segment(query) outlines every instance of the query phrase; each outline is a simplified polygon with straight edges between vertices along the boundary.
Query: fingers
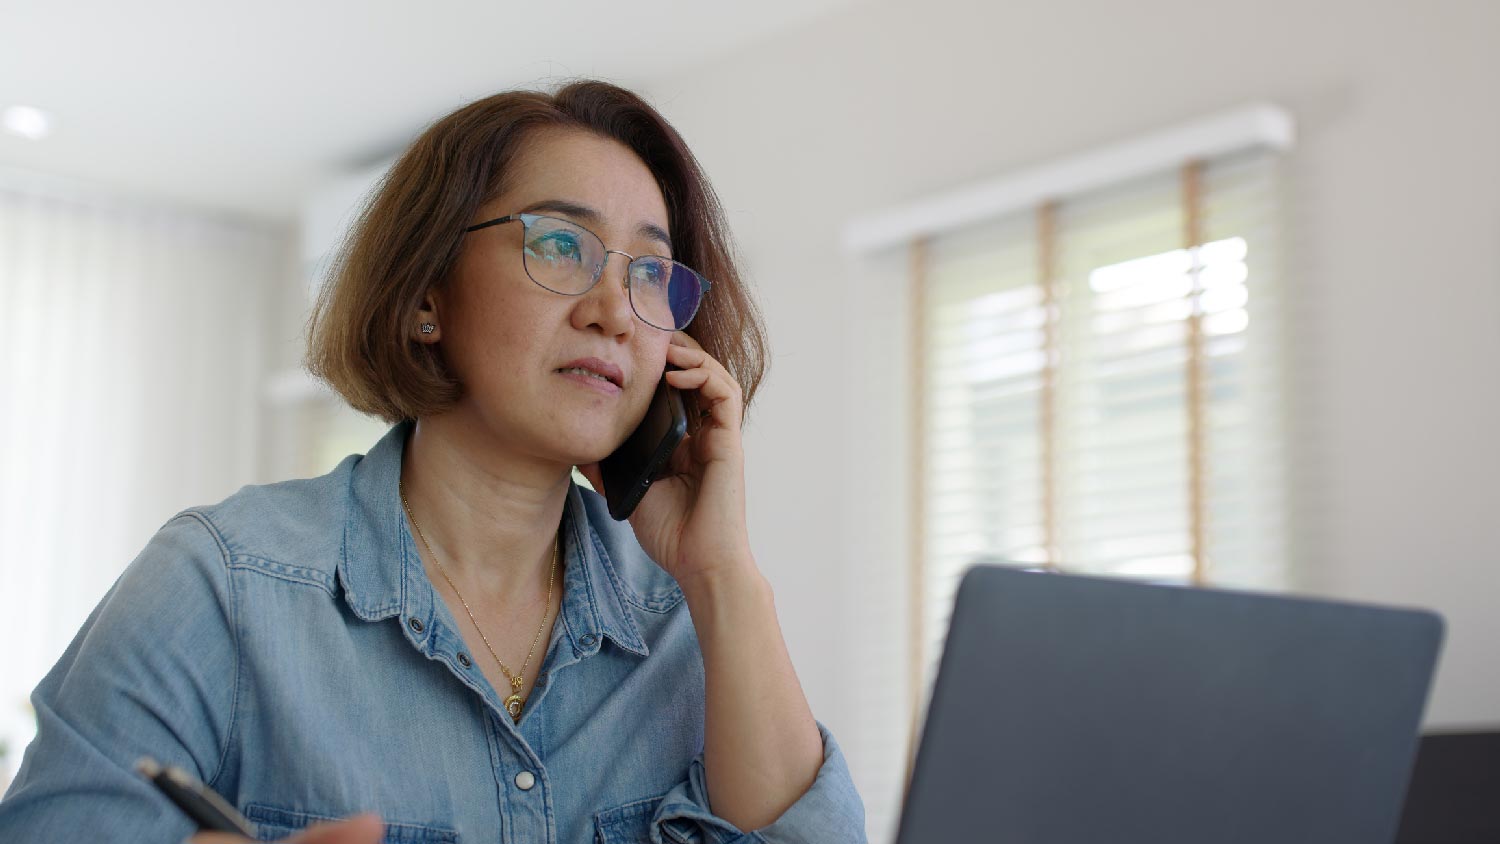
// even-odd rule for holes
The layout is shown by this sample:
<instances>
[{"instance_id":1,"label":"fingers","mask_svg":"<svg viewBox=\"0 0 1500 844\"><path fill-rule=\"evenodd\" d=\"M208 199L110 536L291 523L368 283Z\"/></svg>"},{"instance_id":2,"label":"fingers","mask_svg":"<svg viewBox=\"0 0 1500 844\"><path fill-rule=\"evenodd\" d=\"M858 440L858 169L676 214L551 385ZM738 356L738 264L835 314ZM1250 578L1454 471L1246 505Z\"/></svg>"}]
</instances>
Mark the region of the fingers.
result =
<instances>
[{"instance_id":1,"label":"fingers","mask_svg":"<svg viewBox=\"0 0 1500 844\"><path fill-rule=\"evenodd\" d=\"M287 841L287 844L379 844L384 833L384 827L379 816L371 813L366 813L335 822L321 823L312 826Z\"/></svg>"},{"instance_id":2,"label":"fingers","mask_svg":"<svg viewBox=\"0 0 1500 844\"><path fill-rule=\"evenodd\" d=\"M709 462L716 453L721 457L739 457L737 439L725 441L713 435L713 431L730 432L737 436L744 420L743 392L739 383L719 361L699 346L695 340L678 332L667 351L668 362L680 369L667 372L665 376L668 384L680 390L688 391L698 411L699 418L690 421L691 452L697 462ZM681 454L688 449L678 449Z\"/></svg>"},{"instance_id":3,"label":"fingers","mask_svg":"<svg viewBox=\"0 0 1500 844\"><path fill-rule=\"evenodd\" d=\"M735 405L734 410L739 411L742 404L742 394L738 383L721 363L699 347L674 344L668 346L668 361L681 369L667 373L669 383L680 389L697 389L702 397L713 403L729 400Z\"/></svg>"},{"instance_id":4,"label":"fingers","mask_svg":"<svg viewBox=\"0 0 1500 844\"><path fill-rule=\"evenodd\" d=\"M667 347L667 358L669 362L685 369L691 367L702 365L706 362L710 362L722 369L722 365L691 339L682 334L685 339L694 345L674 342Z\"/></svg>"},{"instance_id":5,"label":"fingers","mask_svg":"<svg viewBox=\"0 0 1500 844\"><path fill-rule=\"evenodd\" d=\"M704 362L694 367L668 372L666 378L669 384L677 389L697 391L697 403L700 411L705 411L715 424L730 427L739 426L742 410L742 398L739 386L717 363Z\"/></svg>"},{"instance_id":6,"label":"fingers","mask_svg":"<svg viewBox=\"0 0 1500 844\"><path fill-rule=\"evenodd\" d=\"M670 344L691 349L702 350L702 347L695 338L682 331L676 331L671 335Z\"/></svg>"},{"instance_id":7,"label":"fingers","mask_svg":"<svg viewBox=\"0 0 1500 844\"><path fill-rule=\"evenodd\" d=\"M285 840L284 844L379 844L384 833L384 826L379 815L366 813L338 821L318 823ZM251 840L230 833L207 832L197 834L187 840L186 844L242 844Z\"/></svg>"}]
</instances>

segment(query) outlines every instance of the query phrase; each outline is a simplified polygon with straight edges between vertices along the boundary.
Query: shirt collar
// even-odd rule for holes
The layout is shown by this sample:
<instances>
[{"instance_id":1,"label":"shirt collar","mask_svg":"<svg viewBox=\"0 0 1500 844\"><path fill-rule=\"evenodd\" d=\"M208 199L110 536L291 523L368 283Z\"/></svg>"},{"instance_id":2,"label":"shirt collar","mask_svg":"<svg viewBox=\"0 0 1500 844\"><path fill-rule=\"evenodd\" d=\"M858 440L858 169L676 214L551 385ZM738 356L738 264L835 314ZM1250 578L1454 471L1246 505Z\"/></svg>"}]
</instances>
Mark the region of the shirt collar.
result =
<instances>
[{"instance_id":1,"label":"shirt collar","mask_svg":"<svg viewBox=\"0 0 1500 844\"><path fill-rule=\"evenodd\" d=\"M357 617L372 622L398 615L419 621L421 630L429 629L438 599L423 566L405 517L398 490L404 447L413 425L409 420L394 425L351 470L347 516L338 571L346 601ZM649 653L626 599L633 592L599 540L582 497L584 493L576 484L570 485L562 519L564 574L561 613L571 646L579 657L596 653L604 636L623 649L644 657ZM430 638L419 635L415 638L431 642Z\"/></svg>"}]
</instances>

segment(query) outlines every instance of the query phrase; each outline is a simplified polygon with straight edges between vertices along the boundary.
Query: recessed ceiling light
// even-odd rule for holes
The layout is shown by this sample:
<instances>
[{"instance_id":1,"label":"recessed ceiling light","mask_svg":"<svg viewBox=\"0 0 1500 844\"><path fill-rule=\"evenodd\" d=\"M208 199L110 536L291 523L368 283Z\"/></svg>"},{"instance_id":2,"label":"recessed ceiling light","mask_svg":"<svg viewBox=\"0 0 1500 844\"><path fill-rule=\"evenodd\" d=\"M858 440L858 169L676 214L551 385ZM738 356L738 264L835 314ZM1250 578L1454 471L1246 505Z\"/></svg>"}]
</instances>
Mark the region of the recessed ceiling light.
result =
<instances>
[{"instance_id":1,"label":"recessed ceiling light","mask_svg":"<svg viewBox=\"0 0 1500 844\"><path fill-rule=\"evenodd\" d=\"M46 112L31 106L17 105L6 107L0 114L0 124L10 133L33 140L41 140L51 133L52 117Z\"/></svg>"}]
</instances>

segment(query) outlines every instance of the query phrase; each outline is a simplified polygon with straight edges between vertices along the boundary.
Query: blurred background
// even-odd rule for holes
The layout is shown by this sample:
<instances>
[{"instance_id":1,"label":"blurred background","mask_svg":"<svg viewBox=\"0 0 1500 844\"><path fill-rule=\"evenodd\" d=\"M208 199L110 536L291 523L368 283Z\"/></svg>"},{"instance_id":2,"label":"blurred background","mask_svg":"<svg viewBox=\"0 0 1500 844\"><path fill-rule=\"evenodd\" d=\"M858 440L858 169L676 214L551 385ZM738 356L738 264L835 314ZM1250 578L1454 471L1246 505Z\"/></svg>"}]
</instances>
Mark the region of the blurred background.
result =
<instances>
[{"instance_id":1,"label":"blurred background","mask_svg":"<svg viewBox=\"0 0 1500 844\"><path fill-rule=\"evenodd\" d=\"M813 711L840 737L867 803L871 837L888 839L956 576L977 561L1431 607L1448 618L1448 639L1427 714L1429 731L1500 725L1500 495L1500 101L1500 4L1486 0L1414 3L1144 0L1136 3L811 0L718 4L657 0L612 4L266 2L235 11L171 0L130 4L7 2L0 13L0 601L0 788L13 775L33 724L26 697L148 537L180 508L219 500L243 485L319 474L378 439L384 426L346 410L299 369L309 299L350 215L395 155L433 118L494 91L597 75L640 91L681 130L714 181L768 320L772 370L747 428L752 535Z\"/></svg>"}]
</instances>

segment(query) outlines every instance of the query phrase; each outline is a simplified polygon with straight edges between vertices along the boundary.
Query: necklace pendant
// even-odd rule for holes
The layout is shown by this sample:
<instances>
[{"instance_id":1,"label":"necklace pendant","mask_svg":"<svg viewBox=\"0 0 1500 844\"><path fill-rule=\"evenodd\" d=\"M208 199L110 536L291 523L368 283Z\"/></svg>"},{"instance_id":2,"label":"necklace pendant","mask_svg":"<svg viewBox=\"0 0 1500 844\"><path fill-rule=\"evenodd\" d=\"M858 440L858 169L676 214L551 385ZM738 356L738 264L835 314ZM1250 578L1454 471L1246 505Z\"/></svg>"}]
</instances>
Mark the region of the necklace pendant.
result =
<instances>
[{"instance_id":1,"label":"necklace pendant","mask_svg":"<svg viewBox=\"0 0 1500 844\"><path fill-rule=\"evenodd\" d=\"M504 700L504 708L510 714L514 721L518 722L520 718L524 704L524 699L518 694L513 694Z\"/></svg>"}]
</instances>

